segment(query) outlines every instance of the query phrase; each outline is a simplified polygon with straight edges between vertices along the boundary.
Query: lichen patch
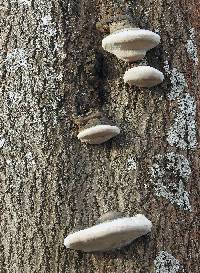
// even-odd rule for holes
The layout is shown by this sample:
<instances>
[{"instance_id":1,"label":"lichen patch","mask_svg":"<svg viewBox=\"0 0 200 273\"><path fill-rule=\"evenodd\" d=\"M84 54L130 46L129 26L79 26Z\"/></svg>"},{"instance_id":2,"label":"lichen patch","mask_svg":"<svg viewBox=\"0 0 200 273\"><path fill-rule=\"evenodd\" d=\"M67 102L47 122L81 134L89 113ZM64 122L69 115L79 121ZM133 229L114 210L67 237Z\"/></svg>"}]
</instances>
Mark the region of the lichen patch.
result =
<instances>
[{"instance_id":1,"label":"lichen patch","mask_svg":"<svg viewBox=\"0 0 200 273\"><path fill-rule=\"evenodd\" d=\"M189 94L186 94L183 98L179 99L178 100L178 110L180 110L176 113L173 125L169 128L167 135L167 139L168 143L172 146L174 145L182 149L194 149L197 147L196 126L196 106L194 98Z\"/></svg>"},{"instance_id":2,"label":"lichen patch","mask_svg":"<svg viewBox=\"0 0 200 273\"><path fill-rule=\"evenodd\" d=\"M198 57L198 53L197 46L195 40L195 32L194 28L191 28L190 31L190 35L188 40L187 41L186 48L188 53L190 57L193 61L195 65L198 65L199 62Z\"/></svg>"},{"instance_id":3,"label":"lichen patch","mask_svg":"<svg viewBox=\"0 0 200 273\"><path fill-rule=\"evenodd\" d=\"M170 74L171 88L170 93L169 91L168 97L170 100L174 100L178 98L180 95L184 93L184 91L188 89L188 85L183 73L179 72L176 68L174 68L170 71L167 72Z\"/></svg>"},{"instance_id":4,"label":"lichen patch","mask_svg":"<svg viewBox=\"0 0 200 273\"><path fill-rule=\"evenodd\" d=\"M180 267L180 263L177 259L167 252L165 251L160 251L158 255L154 261L155 269L155 273L175 273L179 271Z\"/></svg>"},{"instance_id":5,"label":"lichen patch","mask_svg":"<svg viewBox=\"0 0 200 273\"><path fill-rule=\"evenodd\" d=\"M184 189L191 173L191 169L188 160L184 156L179 154L175 154L174 152L170 152L165 155L158 155L154 158L154 162L151 168L151 176L156 196L161 197L168 199L172 204L176 204L182 209L191 211L191 207L189 199L189 193Z\"/></svg>"},{"instance_id":6,"label":"lichen patch","mask_svg":"<svg viewBox=\"0 0 200 273\"><path fill-rule=\"evenodd\" d=\"M178 110L175 114L174 123L170 127L167 133L167 140L170 145L178 148L185 149L195 149L197 146L197 141L196 110L196 103L194 98L189 94L189 90L187 82L183 74L179 72L176 68L170 69L168 61L165 61L164 68L166 72L170 77L171 83L171 88L168 97L170 101L176 100L178 104Z\"/></svg>"},{"instance_id":7,"label":"lichen patch","mask_svg":"<svg viewBox=\"0 0 200 273\"><path fill-rule=\"evenodd\" d=\"M28 57L27 50L22 48L17 48L12 51L7 53L6 59L5 59L4 63L6 66L8 71L10 72L14 72L18 70L19 68L26 69L29 67L28 62Z\"/></svg>"},{"instance_id":8,"label":"lichen patch","mask_svg":"<svg viewBox=\"0 0 200 273\"><path fill-rule=\"evenodd\" d=\"M2 148L3 147L6 140L4 139L6 138L1 137L1 134L0 137L0 148Z\"/></svg>"},{"instance_id":9,"label":"lichen patch","mask_svg":"<svg viewBox=\"0 0 200 273\"><path fill-rule=\"evenodd\" d=\"M135 170L137 169L137 165L135 160L133 158L129 158L127 161L127 169L128 171Z\"/></svg>"}]
</instances>

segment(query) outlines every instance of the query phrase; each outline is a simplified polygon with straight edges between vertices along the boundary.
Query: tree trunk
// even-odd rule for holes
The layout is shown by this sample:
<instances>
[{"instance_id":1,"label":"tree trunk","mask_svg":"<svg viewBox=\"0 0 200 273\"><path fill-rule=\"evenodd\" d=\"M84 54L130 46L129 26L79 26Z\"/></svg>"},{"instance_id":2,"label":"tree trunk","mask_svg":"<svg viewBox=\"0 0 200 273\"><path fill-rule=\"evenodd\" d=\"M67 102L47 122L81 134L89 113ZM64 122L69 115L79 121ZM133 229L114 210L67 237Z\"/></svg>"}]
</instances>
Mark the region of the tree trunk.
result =
<instances>
[{"instance_id":1,"label":"tree trunk","mask_svg":"<svg viewBox=\"0 0 200 273\"><path fill-rule=\"evenodd\" d=\"M1 151L0 246L1 252L0 273L62 273L66 272L75 273L123 273L174 273L178 272L199 273L198 243L199 183L199 165L198 132L200 100L198 52L197 48L200 42L200 9L198 0L136 0L127 3L140 28L150 29L160 34L161 44L147 53L144 63L161 70L166 76L163 84L151 89L131 87L123 83L123 74L131 65L119 60L101 48L101 42L105 34L96 29L96 22L118 12L121 8L120 1L86 0L75 1L71 0L1 0L2 55L1 70L1 124L0 143ZM134 241L131 245L116 251L96 254L89 254L66 249L63 243L65 237L77 226L92 226L99 216L110 210L119 210L130 216L142 213L153 222L153 229L150 235L144 236ZM121 128L121 134L103 145L89 145L81 144L77 137L78 128L75 122L77 116L96 110L101 111Z\"/></svg>"}]
</instances>

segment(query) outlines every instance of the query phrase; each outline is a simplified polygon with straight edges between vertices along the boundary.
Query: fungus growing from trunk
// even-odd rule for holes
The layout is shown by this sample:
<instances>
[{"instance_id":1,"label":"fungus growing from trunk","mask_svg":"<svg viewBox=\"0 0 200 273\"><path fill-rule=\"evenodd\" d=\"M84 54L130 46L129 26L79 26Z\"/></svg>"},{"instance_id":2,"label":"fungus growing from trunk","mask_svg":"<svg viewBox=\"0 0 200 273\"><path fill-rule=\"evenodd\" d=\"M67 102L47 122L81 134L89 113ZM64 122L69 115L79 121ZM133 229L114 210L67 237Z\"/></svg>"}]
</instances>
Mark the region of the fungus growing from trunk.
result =
<instances>
[{"instance_id":1,"label":"fungus growing from trunk","mask_svg":"<svg viewBox=\"0 0 200 273\"><path fill-rule=\"evenodd\" d=\"M117 56L117 58L121 59L128 62L132 62L140 60L145 57L147 51L157 46L160 42L160 36L157 34L151 31L138 28L125 17L123 15L110 24L110 32L111 34L106 37L102 40L102 47L107 51Z\"/></svg>"},{"instance_id":2,"label":"fungus growing from trunk","mask_svg":"<svg viewBox=\"0 0 200 273\"><path fill-rule=\"evenodd\" d=\"M82 141L80 142L91 144L100 144L105 142L114 137L120 133L120 129L116 126L112 125L110 121L107 118L103 117L101 113L97 113L99 114L93 114L82 120L85 122L81 122L79 130L79 134L76 136Z\"/></svg>"},{"instance_id":3,"label":"fungus growing from trunk","mask_svg":"<svg viewBox=\"0 0 200 273\"><path fill-rule=\"evenodd\" d=\"M152 227L152 223L143 215L139 214L133 217L127 217L112 219L110 220L106 218L105 222L101 223L85 229L76 232L67 236L64 241L64 245L68 248L76 250L80 250L86 252L106 251L111 250L117 249L127 245L137 238L146 234L150 232Z\"/></svg>"},{"instance_id":4,"label":"fungus growing from trunk","mask_svg":"<svg viewBox=\"0 0 200 273\"><path fill-rule=\"evenodd\" d=\"M155 86L159 84L164 80L164 76L163 73L156 69L152 67L148 66L140 66L132 68L125 72L124 77L124 82L129 84L130 85L134 85L140 87L151 87Z\"/></svg>"}]
</instances>

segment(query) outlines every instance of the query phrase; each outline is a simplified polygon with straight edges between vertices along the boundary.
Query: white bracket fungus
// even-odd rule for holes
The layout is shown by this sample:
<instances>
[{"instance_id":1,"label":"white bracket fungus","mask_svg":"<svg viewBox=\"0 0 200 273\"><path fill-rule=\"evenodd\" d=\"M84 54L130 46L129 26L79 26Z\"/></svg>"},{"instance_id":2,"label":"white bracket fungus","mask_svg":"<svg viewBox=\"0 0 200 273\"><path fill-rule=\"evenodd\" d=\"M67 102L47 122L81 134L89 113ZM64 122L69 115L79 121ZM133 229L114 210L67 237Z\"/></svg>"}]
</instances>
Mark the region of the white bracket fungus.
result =
<instances>
[{"instance_id":1,"label":"white bracket fungus","mask_svg":"<svg viewBox=\"0 0 200 273\"><path fill-rule=\"evenodd\" d=\"M135 85L139 87L151 87L155 86L159 84L164 80L164 76L163 73L156 69L152 67L148 66L137 66L139 67L134 67L125 72L124 77L124 82L128 83L130 85Z\"/></svg>"},{"instance_id":2,"label":"white bracket fungus","mask_svg":"<svg viewBox=\"0 0 200 273\"><path fill-rule=\"evenodd\" d=\"M77 137L83 142L91 144L100 144L107 141L120 133L120 129L116 126L106 125L97 125L90 128L85 129L80 132Z\"/></svg>"},{"instance_id":3,"label":"white bracket fungus","mask_svg":"<svg viewBox=\"0 0 200 273\"><path fill-rule=\"evenodd\" d=\"M108 119L107 119L100 114L98 113L99 114L94 114L89 116L85 118L82 120L86 123L79 128L79 134L76 136L82 141L80 142L91 144L100 144L105 142L114 137L120 133L120 129L116 126L111 125Z\"/></svg>"},{"instance_id":4,"label":"white bracket fungus","mask_svg":"<svg viewBox=\"0 0 200 273\"><path fill-rule=\"evenodd\" d=\"M152 31L140 29L135 27L130 21L126 20L122 19L124 20L120 21L114 22L110 24L110 32L111 34L106 37L102 40L102 47L107 51L117 56L117 58L121 59L128 62L132 62L143 59L145 56L147 51L157 46L160 42L160 36Z\"/></svg>"},{"instance_id":5,"label":"white bracket fungus","mask_svg":"<svg viewBox=\"0 0 200 273\"><path fill-rule=\"evenodd\" d=\"M68 248L76 250L81 250L85 252L105 251L117 249L127 245L137 238L146 234L150 232L152 227L152 223L143 215L139 214L133 217L126 217L114 219L109 221L108 219L104 222L82 230L76 232L67 236L64 241L64 245Z\"/></svg>"}]
</instances>

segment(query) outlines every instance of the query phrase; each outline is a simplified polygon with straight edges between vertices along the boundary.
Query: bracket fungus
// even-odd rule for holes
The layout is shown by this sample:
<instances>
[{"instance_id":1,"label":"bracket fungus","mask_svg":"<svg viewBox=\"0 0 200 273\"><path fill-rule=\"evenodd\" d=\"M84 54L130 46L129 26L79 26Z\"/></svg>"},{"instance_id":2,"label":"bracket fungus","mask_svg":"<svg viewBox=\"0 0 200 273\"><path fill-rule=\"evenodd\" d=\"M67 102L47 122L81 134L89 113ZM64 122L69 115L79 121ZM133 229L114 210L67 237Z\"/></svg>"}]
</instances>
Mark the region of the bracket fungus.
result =
<instances>
[{"instance_id":1,"label":"bracket fungus","mask_svg":"<svg viewBox=\"0 0 200 273\"><path fill-rule=\"evenodd\" d=\"M106 251L111 250L117 249L127 245L137 238L146 234L150 232L152 227L152 223L142 214L139 214L133 217L123 217L121 218L116 215L116 220L112 216L110 221L106 216L105 222L100 223L93 226L73 233L67 236L64 241L64 245L68 248L76 250L80 250L86 252Z\"/></svg>"},{"instance_id":2,"label":"bracket fungus","mask_svg":"<svg viewBox=\"0 0 200 273\"><path fill-rule=\"evenodd\" d=\"M157 46L160 42L160 36L152 31L141 29L134 26L134 25L127 16L119 16L109 24L110 26L110 32L111 34L106 37L102 40L102 47L107 51L117 56L117 58L121 59L128 62L132 62L140 60L145 57L147 51Z\"/></svg>"},{"instance_id":3,"label":"bracket fungus","mask_svg":"<svg viewBox=\"0 0 200 273\"><path fill-rule=\"evenodd\" d=\"M156 69L152 67L148 66L137 66L139 67L134 67L126 71L124 75L124 82L128 83L130 85L135 85L139 87L151 87L155 86L159 84L164 80L164 76L163 73Z\"/></svg>"},{"instance_id":4,"label":"bracket fungus","mask_svg":"<svg viewBox=\"0 0 200 273\"><path fill-rule=\"evenodd\" d=\"M114 137L120 133L120 129L116 126L112 125L110 121L107 118L103 117L101 113L96 113L98 114L93 114L88 116L88 117L82 119L80 123L79 134L76 136L82 141L80 142L91 144L100 144L105 142Z\"/></svg>"}]
</instances>

